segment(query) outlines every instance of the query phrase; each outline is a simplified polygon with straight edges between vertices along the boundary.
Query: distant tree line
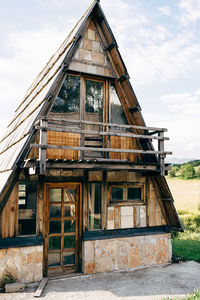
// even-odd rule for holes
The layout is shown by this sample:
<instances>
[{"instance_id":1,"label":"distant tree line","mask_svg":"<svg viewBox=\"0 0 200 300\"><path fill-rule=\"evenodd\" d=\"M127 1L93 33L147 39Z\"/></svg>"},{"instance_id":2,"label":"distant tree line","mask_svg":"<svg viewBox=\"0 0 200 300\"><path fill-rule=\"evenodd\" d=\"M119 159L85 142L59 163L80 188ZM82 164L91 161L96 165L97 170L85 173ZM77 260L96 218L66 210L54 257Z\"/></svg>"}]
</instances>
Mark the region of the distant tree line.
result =
<instances>
[{"instance_id":1,"label":"distant tree line","mask_svg":"<svg viewBox=\"0 0 200 300\"><path fill-rule=\"evenodd\" d=\"M169 172L169 176L172 177L180 177L186 179L200 178L200 160L196 160L181 164L177 164L173 165L172 169Z\"/></svg>"}]
</instances>

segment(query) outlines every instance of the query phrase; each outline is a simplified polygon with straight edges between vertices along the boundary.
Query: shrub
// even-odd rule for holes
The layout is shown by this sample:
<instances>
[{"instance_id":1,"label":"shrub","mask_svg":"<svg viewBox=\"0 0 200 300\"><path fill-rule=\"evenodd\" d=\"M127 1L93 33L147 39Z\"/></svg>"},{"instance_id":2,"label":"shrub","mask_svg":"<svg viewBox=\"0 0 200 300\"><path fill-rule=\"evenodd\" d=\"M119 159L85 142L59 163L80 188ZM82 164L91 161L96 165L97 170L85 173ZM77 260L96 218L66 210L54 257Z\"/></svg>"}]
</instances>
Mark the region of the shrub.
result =
<instances>
[{"instance_id":1,"label":"shrub","mask_svg":"<svg viewBox=\"0 0 200 300\"><path fill-rule=\"evenodd\" d=\"M6 284L14 283L16 282L16 278L9 272L5 272L5 274L4 272L0 279L0 287L4 289Z\"/></svg>"}]
</instances>

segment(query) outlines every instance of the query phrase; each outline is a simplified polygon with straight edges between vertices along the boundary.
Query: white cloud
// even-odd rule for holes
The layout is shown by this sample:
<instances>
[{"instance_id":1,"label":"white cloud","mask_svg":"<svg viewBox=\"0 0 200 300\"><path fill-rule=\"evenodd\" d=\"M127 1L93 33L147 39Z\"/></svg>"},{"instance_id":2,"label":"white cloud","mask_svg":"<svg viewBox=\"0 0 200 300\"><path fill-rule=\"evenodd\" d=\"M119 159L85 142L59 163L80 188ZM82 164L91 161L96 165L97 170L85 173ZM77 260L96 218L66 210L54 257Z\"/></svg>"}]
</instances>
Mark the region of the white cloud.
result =
<instances>
[{"instance_id":1,"label":"white cloud","mask_svg":"<svg viewBox=\"0 0 200 300\"><path fill-rule=\"evenodd\" d=\"M180 20L182 24L182 25L187 26L191 24L192 23L194 23L200 19L200 1L198 0L181 0L179 4L180 12Z\"/></svg>"},{"instance_id":2,"label":"white cloud","mask_svg":"<svg viewBox=\"0 0 200 300\"><path fill-rule=\"evenodd\" d=\"M159 7L158 10L163 14L167 16L170 16L172 14L171 10L169 6L161 6L163 7Z\"/></svg>"}]
</instances>

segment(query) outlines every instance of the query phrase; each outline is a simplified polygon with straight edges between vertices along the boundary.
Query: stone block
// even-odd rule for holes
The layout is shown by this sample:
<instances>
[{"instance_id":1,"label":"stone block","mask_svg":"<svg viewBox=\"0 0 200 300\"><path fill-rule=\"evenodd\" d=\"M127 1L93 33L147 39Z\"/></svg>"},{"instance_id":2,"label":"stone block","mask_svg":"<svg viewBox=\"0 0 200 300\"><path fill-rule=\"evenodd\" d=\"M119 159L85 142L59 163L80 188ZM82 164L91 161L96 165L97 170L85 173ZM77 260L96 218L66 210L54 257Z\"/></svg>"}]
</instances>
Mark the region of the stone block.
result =
<instances>
[{"instance_id":1,"label":"stone block","mask_svg":"<svg viewBox=\"0 0 200 300\"><path fill-rule=\"evenodd\" d=\"M42 263L43 259L43 253L37 253L36 252L28 254L28 256L27 260L28 264L35 263Z\"/></svg>"},{"instance_id":2,"label":"stone block","mask_svg":"<svg viewBox=\"0 0 200 300\"><path fill-rule=\"evenodd\" d=\"M4 257L5 259L6 251L5 249L4 249L0 249L0 262Z\"/></svg>"},{"instance_id":3,"label":"stone block","mask_svg":"<svg viewBox=\"0 0 200 300\"><path fill-rule=\"evenodd\" d=\"M101 52L101 47L100 42L94 41L92 41L92 50L97 52Z\"/></svg>"},{"instance_id":4,"label":"stone block","mask_svg":"<svg viewBox=\"0 0 200 300\"><path fill-rule=\"evenodd\" d=\"M84 49L79 49L79 56L80 60L84 59L85 60L91 60L92 59L91 52L91 51Z\"/></svg>"},{"instance_id":5,"label":"stone block","mask_svg":"<svg viewBox=\"0 0 200 300\"><path fill-rule=\"evenodd\" d=\"M156 257L156 263L159 264L159 263L163 264L169 262L169 254L168 250L164 250L166 251L159 252Z\"/></svg>"},{"instance_id":6,"label":"stone block","mask_svg":"<svg viewBox=\"0 0 200 300\"><path fill-rule=\"evenodd\" d=\"M91 263L89 263L85 264L84 270L84 274L91 274L95 273L96 264L93 262Z\"/></svg>"},{"instance_id":7,"label":"stone block","mask_svg":"<svg viewBox=\"0 0 200 300\"><path fill-rule=\"evenodd\" d=\"M5 287L5 292L8 293L21 292L25 290L25 283L13 283L9 284L6 284Z\"/></svg>"},{"instance_id":8,"label":"stone block","mask_svg":"<svg viewBox=\"0 0 200 300\"><path fill-rule=\"evenodd\" d=\"M155 255L150 255L143 257L142 262L144 265L151 265L156 263L156 260Z\"/></svg>"},{"instance_id":9,"label":"stone block","mask_svg":"<svg viewBox=\"0 0 200 300\"><path fill-rule=\"evenodd\" d=\"M87 39L84 39L83 46L84 49L91 51L92 49L92 41Z\"/></svg>"},{"instance_id":10,"label":"stone block","mask_svg":"<svg viewBox=\"0 0 200 300\"><path fill-rule=\"evenodd\" d=\"M92 59L100 64L103 64L104 66L105 61L105 57L103 53L98 53L100 52L93 51L92 54Z\"/></svg>"},{"instance_id":11,"label":"stone block","mask_svg":"<svg viewBox=\"0 0 200 300\"><path fill-rule=\"evenodd\" d=\"M140 265L141 265L142 261L141 262L140 252L139 248L135 247L137 248L130 248L129 253L128 260L128 264L130 268L134 268Z\"/></svg>"},{"instance_id":12,"label":"stone block","mask_svg":"<svg viewBox=\"0 0 200 300\"><path fill-rule=\"evenodd\" d=\"M84 249L83 253L84 257L83 258L86 263L94 261L94 245L93 241L88 241L84 243Z\"/></svg>"},{"instance_id":13,"label":"stone block","mask_svg":"<svg viewBox=\"0 0 200 300\"><path fill-rule=\"evenodd\" d=\"M96 40L95 31L95 30L88 29L87 33L87 37L90 41L91 40L95 41Z\"/></svg>"},{"instance_id":14,"label":"stone block","mask_svg":"<svg viewBox=\"0 0 200 300\"><path fill-rule=\"evenodd\" d=\"M132 228L133 226L133 216L121 216L121 228Z\"/></svg>"}]
</instances>

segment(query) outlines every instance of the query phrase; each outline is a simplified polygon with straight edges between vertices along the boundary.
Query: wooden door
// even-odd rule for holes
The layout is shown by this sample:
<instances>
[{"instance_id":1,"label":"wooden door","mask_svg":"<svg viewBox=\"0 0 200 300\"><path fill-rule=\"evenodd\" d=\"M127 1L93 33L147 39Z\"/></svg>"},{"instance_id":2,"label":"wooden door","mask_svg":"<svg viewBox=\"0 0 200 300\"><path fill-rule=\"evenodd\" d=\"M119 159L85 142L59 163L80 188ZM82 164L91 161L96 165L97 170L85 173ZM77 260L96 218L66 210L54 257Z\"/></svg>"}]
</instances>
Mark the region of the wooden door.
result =
<instances>
[{"instance_id":1,"label":"wooden door","mask_svg":"<svg viewBox=\"0 0 200 300\"><path fill-rule=\"evenodd\" d=\"M67 273L76 272L80 270L81 248L80 242L81 228L81 203L80 199L81 195L81 183L52 184L48 183L45 188L46 193L45 232L45 240L44 263L44 273L53 276L61 275Z\"/></svg>"}]
</instances>

